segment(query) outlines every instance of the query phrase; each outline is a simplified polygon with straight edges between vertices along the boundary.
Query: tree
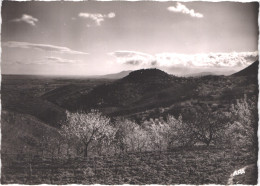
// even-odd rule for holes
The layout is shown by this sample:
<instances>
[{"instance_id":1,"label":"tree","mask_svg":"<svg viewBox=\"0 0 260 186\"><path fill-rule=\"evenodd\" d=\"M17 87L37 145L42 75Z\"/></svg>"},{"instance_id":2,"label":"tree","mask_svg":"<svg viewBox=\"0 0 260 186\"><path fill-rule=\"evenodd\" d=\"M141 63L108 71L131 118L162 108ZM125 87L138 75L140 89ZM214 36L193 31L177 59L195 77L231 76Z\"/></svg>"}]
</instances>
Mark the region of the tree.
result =
<instances>
[{"instance_id":1,"label":"tree","mask_svg":"<svg viewBox=\"0 0 260 186\"><path fill-rule=\"evenodd\" d=\"M129 120L121 118L116 118L116 120L114 124L115 129L116 127L116 132L114 140L115 148L116 150L119 149L121 153L122 152L127 152L129 148L128 144L127 143L127 136L128 136L131 131L132 133L133 128L136 124L133 122Z\"/></svg>"},{"instance_id":2,"label":"tree","mask_svg":"<svg viewBox=\"0 0 260 186\"><path fill-rule=\"evenodd\" d=\"M217 111L213 112L212 111L208 109L209 110L200 111L196 112L191 118L191 119L188 123L188 127L189 131L193 134L194 140L201 142L209 146L211 142L220 140L222 137L222 135L229 125L229 120L228 113L221 112Z\"/></svg>"},{"instance_id":3,"label":"tree","mask_svg":"<svg viewBox=\"0 0 260 186\"><path fill-rule=\"evenodd\" d=\"M67 117L65 125L62 126L61 134L67 138L75 138L84 144L84 157L87 157L89 148L92 143L100 141L104 139L108 139L112 138L114 134L114 130L110 125L110 119L106 117L101 115L101 113L96 110L91 110L91 112L89 113L71 113L67 112ZM108 138L104 138L105 135Z\"/></svg>"},{"instance_id":4,"label":"tree","mask_svg":"<svg viewBox=\"0 0 260 186\"><path fill-rule=\"evenodd\" d=\"M250 149L252 149L257 153L258 140L257 137L258 120L257 99L255 98L248 99L245 94L244 99L237 100L236 104L233 104L231 108L232 120L232 124L228 129L227 134L230 136L231 140L233 146L246 147Z\"/></svg>"},{"instance_id":5,"label":"tree","mask_svg":"<svg viewBox=\"0 0 260 186\"><path fill-rule=\"evenodd\" d=\"M169 125L168 138L168 148L170 148L180 146L191 146L195 144L196 143L195 136L192 131L192 128L185 122L183 122L182 117L183 116L180 116L176 119L174 116L168 115L167 120L167 124Z\"/></svg>"},{"instance_id":6,"label":"tree","mask_svg":"<svg viewBox=\"0 0 260 186\"><path fill-rule=\"evenodd\" d=\"M149 135L150 144L152 148L153 149L162 150L167 148L169 136L170 134L170 128L168 124L163 121L164 122L162 122L158 120L149 120L151 121L150 123L145 125L145 129L148 133Z\"/></svg>"},{"instance_id":7,"label":"tree","mask_svg":"<svg viewBox=\"0 0 260 186\"><path fill-rule=\"evenodd\" d=\"M117 119L116 123L115 121L116 134L114 140L115 138L115 142L116 148L119 148L121 152L134 151L142 151L147 149L149 145L148 146L149 141L148 138L149 140L148 132L134 122L126 119Z\"/></svg>"}]
</instances>

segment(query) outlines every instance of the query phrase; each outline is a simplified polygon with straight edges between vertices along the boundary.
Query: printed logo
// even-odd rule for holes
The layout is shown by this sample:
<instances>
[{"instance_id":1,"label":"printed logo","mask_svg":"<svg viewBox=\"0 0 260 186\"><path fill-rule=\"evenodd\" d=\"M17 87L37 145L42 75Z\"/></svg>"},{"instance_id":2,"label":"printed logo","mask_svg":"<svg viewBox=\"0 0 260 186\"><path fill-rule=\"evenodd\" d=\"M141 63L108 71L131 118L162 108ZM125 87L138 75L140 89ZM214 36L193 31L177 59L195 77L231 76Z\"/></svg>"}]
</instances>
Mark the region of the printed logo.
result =
<instances>
[{"instance_id":1,"label":"printed logo","mask_svg":"<svg viewBox=\"0 0 260 186\"><path fill-rule=\"evenodd\" d=\"M240 174L245 174L245 168L244 168L234 171L233 176L242 175Z\"/></svg>"}]
</instances>

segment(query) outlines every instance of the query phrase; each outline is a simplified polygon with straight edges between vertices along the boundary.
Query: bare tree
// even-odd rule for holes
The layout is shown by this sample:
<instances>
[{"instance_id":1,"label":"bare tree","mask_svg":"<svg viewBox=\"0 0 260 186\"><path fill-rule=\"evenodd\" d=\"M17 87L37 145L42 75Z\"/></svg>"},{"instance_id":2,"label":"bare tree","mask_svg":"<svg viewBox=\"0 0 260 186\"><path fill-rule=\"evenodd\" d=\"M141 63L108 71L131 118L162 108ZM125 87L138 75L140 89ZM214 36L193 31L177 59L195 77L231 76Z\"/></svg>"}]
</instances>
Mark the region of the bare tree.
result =
<instances>
[{"instance_id":1,"label":"bare tree","mask_svg":"<svg viewBox=\"0 0 260 186\"><path fill-rule=\"evenodd\" d=\"M192 118L188 123L188 127L195 140L203 143L209 146L212 141L214 141L218 140L227 128L229 125L229 119L228 114L219 112L213 112L209 110L205 110L202 112L197 112L190 118Z\"/></svg>"}]
</instances>

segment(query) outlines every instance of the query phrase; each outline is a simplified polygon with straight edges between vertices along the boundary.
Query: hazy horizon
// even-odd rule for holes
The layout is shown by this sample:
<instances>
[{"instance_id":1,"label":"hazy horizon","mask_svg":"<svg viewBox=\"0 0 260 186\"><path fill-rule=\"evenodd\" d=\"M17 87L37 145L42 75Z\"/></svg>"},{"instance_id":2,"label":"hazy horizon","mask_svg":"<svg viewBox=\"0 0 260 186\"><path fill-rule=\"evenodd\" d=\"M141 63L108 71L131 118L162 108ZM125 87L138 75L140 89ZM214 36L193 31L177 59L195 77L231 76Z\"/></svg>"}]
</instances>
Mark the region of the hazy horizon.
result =
<instances>
[{"instance_id":1,"label":"hazy horizon","mask_svg":"<svg viewBox=\"0 0 260 186\"><path fill-rule=\"evenodd\" d=\"M97 77L109 75L117 74L125 72L129 72L146 69L156 69L161 70L171 75L182 76L186 76L203 73L211 73L215 75L230 75L236 72L240 71L241 70L220 71L222 70L217 71L207 70L207 69L200 71L189 71L185 73L174 73L168 72L164 70L158 68L154 68L150 67L152 68L141 68L133 70L124 70L116 72L101 74L95 74L91 75L85 74L39 74L27 73L21 74L23 73L2 73L2 75L16 75L20 76L24 75L33 76L51 76L56 77L54 76L63 77L74 77L72 76L79 77Z\"/></svg>"},{"instance_id":2,"label":"hazy horizon","mask_svg":"<svg viewBox=\"0 0 260 186\"><path fill-rule=\"evenodd\" d=\"M215 72L225 74L238 71L248 66L258 58L258 3L224 2L157 2L153 1L143 2L30 2L14 2L2 1L2 65L1 70L2 74L17 74L63 76L90 76L111 74L123 71L150 68L157 68L170 74L181 75L203 72Z\"/></svg>"}]
</instances>

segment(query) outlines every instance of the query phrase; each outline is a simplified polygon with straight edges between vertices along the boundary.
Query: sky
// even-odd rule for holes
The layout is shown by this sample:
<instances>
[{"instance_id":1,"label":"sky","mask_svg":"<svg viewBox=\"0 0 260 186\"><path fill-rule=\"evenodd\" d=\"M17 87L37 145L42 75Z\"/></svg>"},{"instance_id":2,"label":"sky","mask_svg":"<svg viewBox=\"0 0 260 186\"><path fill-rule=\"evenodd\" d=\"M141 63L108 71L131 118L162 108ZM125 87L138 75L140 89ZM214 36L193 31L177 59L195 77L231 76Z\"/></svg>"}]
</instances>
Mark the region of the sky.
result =
<instances>
[{"instance_id":1,"label":"sky","mask_svg":"<svg viewBox=\"0 0 260 186\"><path fill-rule=\"evenodd\" d=\"M50 75L98 75L116 73L125 70L135 70L145 68L157 68L176 75L184 75L188 73L205 72L213 72L228 73L239 70L249 65L258 58L258 19L258 3L220 2L157 2L153 1L131 2L100 2L96 1L82 2L43 2L39 1L33 2L26 2L4 1L2 5L2 36L1 40L2 50L1 70L3 74L27 74Z\"/></svg>"}]
</instances>

